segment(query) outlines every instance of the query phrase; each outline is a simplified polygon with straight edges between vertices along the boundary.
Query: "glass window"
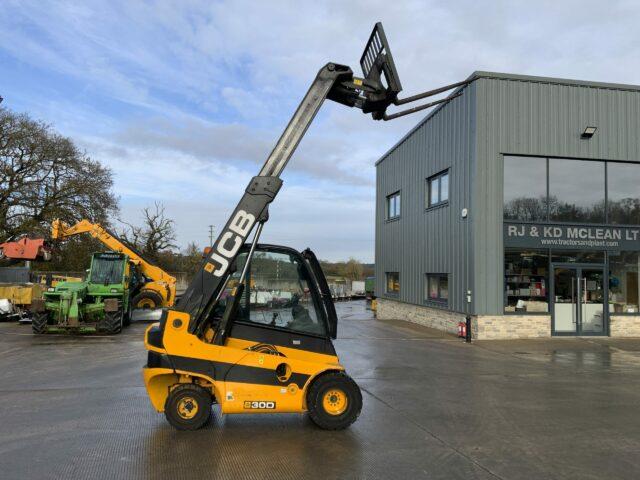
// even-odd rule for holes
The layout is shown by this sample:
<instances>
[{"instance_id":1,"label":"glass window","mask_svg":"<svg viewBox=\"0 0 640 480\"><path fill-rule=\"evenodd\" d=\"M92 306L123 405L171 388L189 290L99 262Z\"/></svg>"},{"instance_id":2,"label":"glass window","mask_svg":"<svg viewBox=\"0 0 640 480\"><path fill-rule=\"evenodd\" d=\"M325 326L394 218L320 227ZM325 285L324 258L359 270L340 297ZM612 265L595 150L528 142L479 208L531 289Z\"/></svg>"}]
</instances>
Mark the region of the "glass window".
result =
<instances>
[{"instance_id":1,"label":"glass window","mask_svg":"<svg viewBox=\"0 0 640 480\"><path fill-rule=\"evenodd\" d=\"M524 250L507 250L505 254L505 312L548 312L548 300L547 296L548 280L548 255L546 251Z\"/></svg>"},{"instance_id":2,"label":"glass window","mask_svg":"<svg viewBox=\"0 0 640 480\"><path fill-rule=\"evenodd\" d=\"M448 274L427 274L425 301L429 302L448 303Z\"/></svg>"},{"instance_id":3,"label":"glass window","mask_svg":"<svg viewBox=\"0 0 640 480\"><path fill-rule=\"evenodd\" d=\"M449 176L448 171L447 173L443 174L441 178L440 179L440 201L443 202L448 201L449 197Z\"/></svg>"},{"instance_id":4,"label":"glass window","mask_svg":"<svg viewBox=\"0 0 640 480\"><path fill-rule=\"evenodd\" d=\"M547 219L547 158L504 156L504 219L528 221L543 221Z\"/></svg>"},{"instance_id":5,"label":"glass window","mask_svg":"<svg viewBox=\"0 0 640 480\"><path fill-rule=\"evenodd\" d=\"M605 162L562 159L549 159L549 198L550 220L555 221L605 223Z\"/></svg>"},{"instance_id":6,"label":"glass window","mask_svg":"<svg viewBox=\"0 0 640 480\"><path fill-rule=\"evenodd\" d=\"M640 225L640 164L608 162L607 166L608 188L608 223L619 224L627 224Z\"/></svg>"},{"instance_id":7,"label":"glass window","mask_svg":"<svg viewBox=\"0 0 640 480\"><path fill-rule=\"evenodd\" d=\"M385 289L386 293L399 294L400 289L399 272L385 272L386 281L386 285Z\"/></svg>"},{"instance_id":8,"label":"glass window","mask_svg":"<svg viewBox=\"0 0 640 480\"><path fill-rule=\"evenodd\" d=\"M554 250L552 253L552 263L605 263L605 256L603 251L560 251Z\"/></svg>"},{"instance_id":9,"label":"glass window","mask_svg":"<svg viewBox=\"0 0 640 480\"><path fill-rule=\"evenodd\" d=\"M429 199L428 206L432 206L437 204L439 200L439 178L435 178L437 179L432 179L429 183Z\"/></svg>"},{"instance_id":10,"label":"glass window","mask_svg":"<svg viewBox=\"0 0 640 480\"><path fill-rule=\"evenodd\" d=\"M636 252L625 252L615 256L610 256L609 263L609 297L610 313L639 313L640 289L639 275L640 267L640 255Z\"/></svg>"},{"instance_id":11,"label":"glass window","mask_svg":"<svg viewBox=\"0 0 640 480\"><path fill-rule=\"evenodd\" d=\"M398 191L386 197L387 213L387 219L391 219L396 218L400 216L400 207L401 207L400 203L401 199L400 192Z\"/></svg>"},{"instance_id":12,"label":"glass window","mask_svg":"<svg viewBox=\"0 0 640 480\"><path fill-rule=\"evenodd\" d=\"M446 203L448 202L449 196L449 175L448 170L427 179L427 207L431 207Z\"/></svg>"},{"instance_id":13,"label":"glass window","mask_svg":"<svg viewBox=\"0 0 640 480\"><path fill-rule=\"evenodd\" d=\"M320 308L311 292L306 269L298 257L287 253L268 251L255 251L247 274L248 278L239 304L236 318L240 321L284 329L308 334L321 335L326 334ZM236 262L238 266L228 283L214 314L221 317L232 289L238 284L240 273L246 259L246 254L241 254Z\"/></svg>"},{"instance_id":14,"label":"glass window","mask_svg":"<svg viewBox=\"0 0 640 480\"><path fill-rule=\"evenodd\" d=\"M125 256L118 254L102 253L104 254L96 254L93 259L91 267L90 278L91 283L108 285L109 284L117 284L123 281L125 262Z\"/></svg>"}]
</instances>

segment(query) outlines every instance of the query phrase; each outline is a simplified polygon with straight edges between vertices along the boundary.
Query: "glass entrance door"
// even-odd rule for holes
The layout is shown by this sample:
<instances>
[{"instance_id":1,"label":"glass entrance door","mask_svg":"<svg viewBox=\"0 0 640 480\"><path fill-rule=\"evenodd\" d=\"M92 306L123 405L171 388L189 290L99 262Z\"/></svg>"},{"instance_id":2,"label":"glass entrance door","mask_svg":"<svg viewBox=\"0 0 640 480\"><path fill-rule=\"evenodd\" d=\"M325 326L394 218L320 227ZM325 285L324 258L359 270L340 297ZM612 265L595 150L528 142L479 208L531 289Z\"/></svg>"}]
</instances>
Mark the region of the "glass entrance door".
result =
<instances>
[{"instance_id":1,"label":"glass entrance door","mask_svg":"<svg viewBox=\"0 0 640 480\"><path fill-rule=\"evenodd\" d=\"M553 301L554 333L559 334L577 334L578 311L577 307L578 301L577 283L578 275L576 269L561 267L554 268Z\"/></svg>"},{"instance_id":2,"label":"glass entrance door","mask_svg":"<svg viewBox=\"0 0 640 480\"><path fill-rule=\"evenodd\" d=\"M583 268L580 272L580 301L580 334L586 334L601 335L605 333L604 302L604 271L600 269L589 269Z\"/></svg>"},{"instance_id":3,"label":"glass entrance door","mask_svg":"<svg viewBox=\"0 0 640 480\"><path fill-rule=\"evenodd\" d=\"M557 335L604 335L606 331L605 324L605 306L604 302L605 296L605 278L604 269L600 267L555 266L553 269L554 277L552 298L553 302L553 333Z\"/></svg>"}]
</instances>

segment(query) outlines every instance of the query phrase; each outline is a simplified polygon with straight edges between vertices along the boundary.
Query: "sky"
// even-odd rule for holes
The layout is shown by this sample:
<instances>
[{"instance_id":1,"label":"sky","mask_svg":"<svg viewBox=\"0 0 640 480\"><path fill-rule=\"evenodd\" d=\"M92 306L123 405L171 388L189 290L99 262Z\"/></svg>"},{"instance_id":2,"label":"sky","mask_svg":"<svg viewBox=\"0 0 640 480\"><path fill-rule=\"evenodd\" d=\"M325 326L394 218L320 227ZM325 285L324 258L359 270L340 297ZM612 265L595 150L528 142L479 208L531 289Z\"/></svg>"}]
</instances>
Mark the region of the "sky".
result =
<instances>
[{"instance_id":1,"label":"sky","mask_svg":"<svg viewBox=\"0 0 640 480\"><path fill-rule=\"evenodd\" d=\"M640 84L640 2L634 1L383 1L376 0L332 1L197 1L22 1L4 0L0 9L0 93L6 107L45 121L62 134L70 137L90 155L112 169L120 205L119 219L134 223L140 220L142 208L161 201L176 225L178 246L208 244L209 225L223 226L251 177L256 174L318 71L328 61L349 65L359 74L358 60L375 21L383 21L406 96L462 80L479 70L634 84ZM375 161L425 116L425 112L391 122L376 122L358 110L326 102L283 175L284 185L273 205L261 241L301 248L311 247L320 258L334 261L354 257L365 262L374 261Z\"/></svg>"}]
</instances>

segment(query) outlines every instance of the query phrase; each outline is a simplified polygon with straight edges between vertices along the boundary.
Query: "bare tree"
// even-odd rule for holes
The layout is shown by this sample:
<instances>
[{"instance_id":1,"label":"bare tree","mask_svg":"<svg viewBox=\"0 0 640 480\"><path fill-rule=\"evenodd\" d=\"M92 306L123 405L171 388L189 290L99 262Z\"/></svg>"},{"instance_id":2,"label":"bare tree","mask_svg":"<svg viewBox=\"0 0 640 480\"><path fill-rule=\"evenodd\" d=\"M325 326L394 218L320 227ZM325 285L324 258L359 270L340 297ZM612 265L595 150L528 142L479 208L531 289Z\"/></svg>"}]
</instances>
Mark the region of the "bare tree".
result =
<instances>
[{"instance_id":1,"label":"bare tree","mask_svg":"<svg viewBox=\"0 0 640 480\"><path fill-rule=\"evenodd\" d=\"M73 222L82 218L107 223L109 216L117 211L117 199L112 192L113 180L111 171L79 150L72 140L55 133L50 126L30 118L25 114L18 114L5 108L0 108L0 239L23 233L47 234L52 219L60 218L67 222Z\"/></svg>"},{"instance_id":2,"label":"bare tree","mask_svg":"<svg viewBox=\"0 0 640 480\"><path fill-rule=\"evenodd\" d=\"M178 247L175 243L176 238L174 221L165 216L165 209L161 202L155 202L154 207L145 207L143 210L143 222L141 226L137 226L120 220L126 227L121 233L122 238L129 243L143 254L151 259L158 259L160 253L171 250Z\"/></svg>"}]
</instances>

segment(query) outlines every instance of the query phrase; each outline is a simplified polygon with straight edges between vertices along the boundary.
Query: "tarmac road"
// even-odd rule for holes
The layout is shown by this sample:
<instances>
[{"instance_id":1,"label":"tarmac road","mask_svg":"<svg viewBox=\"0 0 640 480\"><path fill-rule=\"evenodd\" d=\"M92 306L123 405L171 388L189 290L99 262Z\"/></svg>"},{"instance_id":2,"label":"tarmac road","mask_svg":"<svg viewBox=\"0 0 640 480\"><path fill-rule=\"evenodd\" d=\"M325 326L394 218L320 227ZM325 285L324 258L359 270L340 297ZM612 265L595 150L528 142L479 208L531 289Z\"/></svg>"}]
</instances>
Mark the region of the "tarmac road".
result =
<instances>
[{"instance_id":1,"label":"tarmac road","mask_svg":"<svg viewBox=\"0 0 640 480\"><path fill-rule=\"evenodd\" d=\"M469 346L450 336L402 321L376 321L361 301L338 304L341 320L336 345L342 361L363 390L364 407L361 417L350 429L340 432L319 431L304 415L223 416L215 409L212 424L199 432L176 432L149 405L140 372L146 356L141 337L146 324L136 322L121 335L108 337L51 335L32 336L28 325L0 323L0 479L146 478L151 479L253 479L416 478L457 479L636 479L640 477L640 340L554 339L539 341L476 342Z\"/></svg>"}]
</instances>

